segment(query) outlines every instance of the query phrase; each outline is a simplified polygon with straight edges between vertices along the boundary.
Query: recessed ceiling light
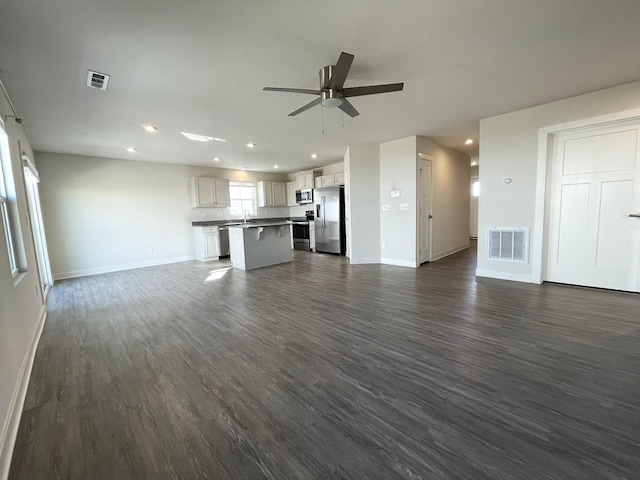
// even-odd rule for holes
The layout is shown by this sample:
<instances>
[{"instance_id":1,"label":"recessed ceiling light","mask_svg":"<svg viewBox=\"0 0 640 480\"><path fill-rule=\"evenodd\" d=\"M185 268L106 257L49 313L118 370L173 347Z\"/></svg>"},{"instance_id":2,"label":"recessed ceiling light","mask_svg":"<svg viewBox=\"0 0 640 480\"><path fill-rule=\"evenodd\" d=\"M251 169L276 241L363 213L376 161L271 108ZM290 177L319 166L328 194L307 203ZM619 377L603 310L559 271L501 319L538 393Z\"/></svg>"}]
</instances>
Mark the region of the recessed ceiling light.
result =
<instances>
[{"instance_id":1,"label":"recessed ceiling light","mask_svg":"<svg viewBox=\"0 0 640 480\"><path fill-rule=\"evenodd\" d=\"M318 155L314 153L314 154L311 155L311 158L314 159L318 158Z\"/></svg>"},{"instance_id":2,"label":"recessed ceiling light","mask_svg":"<svg viewBox=\"0 0 640 480\"><path fill-rule=\"evenodd\" d=\"M215 162L219 162L220 160L220 158L218 157L214 157L213 160Z\"/></svg>"},{"instance_id":3,"label":"recessed ceiling light","mask_svg":"<svg viewBox=\"0 0 640 480\"><path fill-rule=\"evenodd\" d=\"M255 144L253 143L248 143L245 145L249 148L254 148L255 146Z\"/></svg>"},{"instance_id":4,"label":"recessed ceiling light","mask_svg":"<svg viewBox=\"0 0 640 480\"><path fill-rule=\"evenodd\" d=\"M275 166L274 164L274 168L277 169L279 168L279 165L276 164Z\"/></svg>"},{"instance_id":5,"label":"recessed ceiling light","mask_svg":"<svg viewBox=\"0 0 640 480\"><path fill-rule=\"evenodd\" d=\"M466 146L467 145L469 145L473 144L473 139L469 138L465 141Z\"/></svg>"},{"instance_id":6,"label":"recessed ceiling light","mask_svg":"<svg viewBox=\"0 0 640 480\"><path fill-rule=\"evenodd\" d=\"M135 153L138 151L133 147L125 147L128 152L131 153Z\"/></svg>"},{"instance_id":7,"label":"recessed ceiling light","mask_svg":"<svg viewBox=\"0 0 640 480\"><path fill-rule=\"evenodd\" d=\"M187 138L194 141L205 142L206 142L210 141L214 139L214 137L212 137L196 134L184 132L179 132Z\"/></svg>"},{"instance_id":8,"label":"recessed ceiling light","mask_svg":"<svg viewBox=\"0 0 640 480\"><path fill-rule=\"evenodd\" d=\"M214 137L213 140L220 142L226 142L226 139L221 138L217 137Z\"/></svg>"},{"instance_id":9,"label":"recessed ceiling light","mask_svg":"<svg viewBox=\"0 0 640 480\"><path fill-rule=\"evenodd\" d=\"M149 133L156 133L158 132L158 128L156 126L150 125L142 125L146 132L147 131Z\"/></svg>"}]
</instances>

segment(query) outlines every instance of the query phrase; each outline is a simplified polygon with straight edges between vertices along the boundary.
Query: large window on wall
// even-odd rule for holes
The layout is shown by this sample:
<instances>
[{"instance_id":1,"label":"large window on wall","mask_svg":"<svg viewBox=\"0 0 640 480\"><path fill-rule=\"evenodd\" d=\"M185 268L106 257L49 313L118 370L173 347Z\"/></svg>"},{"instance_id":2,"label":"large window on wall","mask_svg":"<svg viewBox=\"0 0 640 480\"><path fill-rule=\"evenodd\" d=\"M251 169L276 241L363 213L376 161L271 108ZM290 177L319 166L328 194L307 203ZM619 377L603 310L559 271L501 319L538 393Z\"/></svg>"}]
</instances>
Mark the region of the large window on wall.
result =
<instances>
[{"instance_id":1,"label":"large window on wall","mask_svg":"<svg viewBox=\"0 0 640 480\"><path fill-rule=\"evenodd\" d=\"M256 184L253 182L249 182L229 181L230 197L230 213L234 215L242 215L246 213L248 215L256 215Z\"/></svg>"},{"instance_id":2,"label":"large window on wall","mask_svg":"<svg viewBox=\"0 0 640 480\"><path fill-rule=\"evenodd\" d=\"M20 229L14 181L12 169L8 139L4 123L0 118L0 215L5 238L12 276L16 276L21 271L26 271L26 262L24 258L24 247Z\"/></svg>"}]
</instances>

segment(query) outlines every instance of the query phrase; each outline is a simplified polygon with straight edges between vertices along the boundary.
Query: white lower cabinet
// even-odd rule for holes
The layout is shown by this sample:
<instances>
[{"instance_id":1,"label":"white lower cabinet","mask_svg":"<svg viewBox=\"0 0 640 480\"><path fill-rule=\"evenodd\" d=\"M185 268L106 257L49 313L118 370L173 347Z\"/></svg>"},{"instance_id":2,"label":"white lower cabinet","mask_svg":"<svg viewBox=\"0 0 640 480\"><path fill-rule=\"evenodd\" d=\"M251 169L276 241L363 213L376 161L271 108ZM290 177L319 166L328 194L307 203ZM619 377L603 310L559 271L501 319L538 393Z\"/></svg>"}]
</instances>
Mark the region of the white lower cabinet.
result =
<instances>
[{"instance_id":1,"label":"white lower cabinet","mask_svg":"<svg viewBox=\"0 0 640 480\"><path fill-rule=\"evenodd\" d=\"M198 226L193 227L195 246L195 255L197 260L201 261L218 260L221 254L219 228L215 226L204 227Z\"/></svg>"}]
</instances>

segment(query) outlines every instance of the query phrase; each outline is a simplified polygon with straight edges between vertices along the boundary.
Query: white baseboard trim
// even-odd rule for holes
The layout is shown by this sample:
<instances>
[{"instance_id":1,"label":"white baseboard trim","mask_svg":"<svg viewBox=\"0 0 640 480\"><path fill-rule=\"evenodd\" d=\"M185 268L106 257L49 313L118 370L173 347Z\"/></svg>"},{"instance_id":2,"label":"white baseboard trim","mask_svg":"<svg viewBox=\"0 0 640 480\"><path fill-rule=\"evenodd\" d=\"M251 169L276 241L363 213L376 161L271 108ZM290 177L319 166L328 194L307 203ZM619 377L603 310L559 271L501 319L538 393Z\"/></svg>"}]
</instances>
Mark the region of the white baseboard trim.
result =
<instances>
[{"instance_id":1,"label":"white baseboard trim","mask_svg":"<svg viewBox=\"0 0 640 480\"><path fill-rule=\"evenodd\" d=\"M486 270L480 269L476 269L476 276L479 277L493 278L496 279L513 281L527 283L536 283L530 274L519 274L503 272Z\"/></svg>"},{"instance_id":2,"label":"white baseboard trim","mask_svg":"<svg viewBox=\"0 0 640 480\"><path fill-rule=\"evenodd\" d=\"M393 259L385 258L381 258L379 263L384 264L398 266L414 268L417 268L419 265L414 261L408 261Z\"/></svg>"},{"instance_id":3,"label":"white baseboard trim","mask_svg":"<svg viewBox=\"0 0 640 480\"><path fill-rule=\"evenodd\" d=\"M466 249L470 247L470 243L468 243L461 245L457 246L436 254L433 254L432 257L431 262L436 261L445 257Z\"/></svg>"},{"instance_id":4,"label":"white baseboard trim","mask_svg":"<svg viewBox=\"0 0 640 480\"><path fill-rule=\"evenodd\" d=\"M10 402L5 424L0 433L0 480L5 480L8 478L11 461L19 426L25 399L31 374L36 351L46 318L47 313L45 307L43 306L39 319L32 333L28 349L24 356L18 379L14 393Z\"/></svg>"},{"instance_id":5,"label":"white baseboard trim","mask_svg":"<svg viewBox=\"0 0 640 480\"><path fill-rule=\"evenodd\" d=\"M192 256L184 256L138 262L86 269L57 273L53 275L54 280L58 280L107 273L132 269L176 263L193 260L195 260L195 256L191 255Z\"/></svg>"},{"instance_id":6,"label":"white baseboard trim","mask_svg":"<svg viewBox=\"0 0 640 480\"><path fill-rule=\"evenodd\" d=\"M377 264L381 263L381 261L379 257L355 257L350 259L350 263L353 265L354 264Z\"/></svg>"}]
</instances>

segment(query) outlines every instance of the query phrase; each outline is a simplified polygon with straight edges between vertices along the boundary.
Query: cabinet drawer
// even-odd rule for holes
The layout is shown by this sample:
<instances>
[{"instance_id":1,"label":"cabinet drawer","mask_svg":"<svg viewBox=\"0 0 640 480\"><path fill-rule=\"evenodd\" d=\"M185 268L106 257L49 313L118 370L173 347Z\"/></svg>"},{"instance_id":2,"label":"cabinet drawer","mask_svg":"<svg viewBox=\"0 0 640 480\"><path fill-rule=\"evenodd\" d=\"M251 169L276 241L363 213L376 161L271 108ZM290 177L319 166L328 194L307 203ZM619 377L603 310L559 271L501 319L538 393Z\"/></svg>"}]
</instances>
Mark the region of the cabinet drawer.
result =
<instances>
[{"instance_id":1,"label":"cabinet drawer","mask_svg":"<svg viewBox=\"0 0 640 480\"><path fill-rule=\"evenodd\" d=\"M219 231L219 227L215 226L211 227L203 227L203 233L205 234L218 233Z\"/></svg>"}]
</instances>

